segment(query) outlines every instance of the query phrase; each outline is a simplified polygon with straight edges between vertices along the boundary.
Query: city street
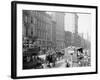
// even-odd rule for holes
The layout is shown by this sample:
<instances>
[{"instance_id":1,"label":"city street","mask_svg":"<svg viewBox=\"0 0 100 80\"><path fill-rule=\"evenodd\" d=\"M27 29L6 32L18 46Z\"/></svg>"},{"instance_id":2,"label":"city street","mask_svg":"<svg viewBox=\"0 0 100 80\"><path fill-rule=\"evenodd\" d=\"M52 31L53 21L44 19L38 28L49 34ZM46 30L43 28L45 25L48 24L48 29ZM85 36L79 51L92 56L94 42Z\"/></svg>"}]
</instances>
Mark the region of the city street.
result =
<instances>
[{"instance_id":1,"label":"city street","mask_svg":"<svg viewBox=\"0 0 100 80\"><path fill-rule=\"evenodd\" d=\"M66 67L65 59L61 59L61 60L56 61L55 66L52 68L54 68ZM42 56L38 56L40 57L44 59L45 59L45 56L47 55L40 55ZM46 63L45 65L44 63L44 68L48 68Z\"/></svg>"},{"instance_id":2,"label":"city street","mask_svg":"<svg viewBox=\"0 0 100 80\"><path fill-rule=\"evenodd\" d=\"M54 67L52 68L65 68L66 66L65 60L63 59L61 60L60 60L56 62ZM51 67L47 67L47 64L44 64L44 68L47 69Z\"/></svg>"},{"instance_id":3,"label":"city street","mask_svg":"<svg viewBox=\"0 0 100 80\"><path fill-rule=\"evenodd\" d=\"M56 62L55 68L66 67L66 64L64 59L61 60Z\"/></svg>"},{"instance_id":4,"label":"city street","mask_svg":"<svg viewBox=\"0 0 100 80\"><path fill-rule=\"evenodd\" d=\"M90 53L91 54L90 50L91 46L90 37L90 31L87 31L87 25L86 27L84 26L86 28L84 32L79 29L83 27L78 26L80 22L79 21L81 18L83 16L76 13L65 13L55 12L39 11L27 10L23 10L23 69L40 69L45 68L43 69L52 68L69 67L81 67L90 65L91 57ZM86 18L90 19L89 15L87 15Z\"/></svg>"}]
</instances>

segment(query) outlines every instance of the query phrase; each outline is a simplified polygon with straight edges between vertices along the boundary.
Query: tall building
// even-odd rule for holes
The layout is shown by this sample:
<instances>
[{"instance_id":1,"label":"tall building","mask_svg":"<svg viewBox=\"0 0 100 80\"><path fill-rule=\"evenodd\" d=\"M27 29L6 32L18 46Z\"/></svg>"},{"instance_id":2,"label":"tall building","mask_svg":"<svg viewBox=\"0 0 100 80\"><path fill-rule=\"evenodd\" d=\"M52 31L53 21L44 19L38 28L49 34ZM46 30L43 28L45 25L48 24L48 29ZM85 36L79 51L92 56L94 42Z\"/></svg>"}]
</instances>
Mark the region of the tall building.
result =
<instances>
[{"instance_id":1,"label":"tall building","mask_svg":"<svg viewBox=\"0 0 100 80\"><path fill-rule=\"evenodd\" d=\"M42 48L47 48L51 46L52 42L52 31L51 33L52 27L52 20L50 15L49 15L44 11L37 11L27 10L23 10L23 38L26 37L32 37L34 39L35 36L37 39L37 44Z\"/></svg>"},{"instance_id":2,"label":"tall building","mask_svg":"<svg viewBox=\"0 0 100 80\"><path fill-rule=\"evenodd\" d=\"M78 16L76 12L75 15L75 33L78 34Z\"/></svg>"},{"instance_id":3,"label":"tall building","mask_svg":"<svg viewBox=\"0 0 100 80\"><path fill-rule=\"evenodd\" d=\"M78 17L77 13L64 13L66 14L65 19L65 30L68 31L72 32L73 33L78 33Z\"/></svg>"},{"instance_id":4,"label":"tall building","mask_svg":"<svg viewBox=\"0 0 100 80\"><path fill-rule=\"evenodd\" d=\"M52 31L51 29L52 33L52 47L55 48L56 48L56 23L53 19L52 22Z\"/></svg>"},{"instance_id":5,"label":"tall building","mask_svg":"<svg viewBox=\"0 0 100 80\"><path fill-rule=\"evenodd\" d=\"M80 38L78 34L78 17L77 13L66 13L65 23L66 27L65 25L65 30L68 31L72 32L73 33L72 37L73 35L72 40L72 41L71 45L76 46L80 46L80 42L79 44L80 39L78 38Z\"/></svg>"},{"instance_id":6,"label":"tall building","mask_svg":"<svg viewBox=\"0 0 100 80\"><path fill-rule=\"evenodd\" d=\"M66 48L70 46L71 44L72 46L72 36L73 38L72 32L68 31L65 31L65 46Z\"/></svg>"},{"instance_id":7,"label":"tall building","mask_svg":"<svg viewBox=\"0 0 100 80\"><path fill-rule=\"evenodd\" d=\"M55 12L55 16L56 26L56 47L59 49L63 49L64 47L64 39L65 35L64 28L64 22L65 14L60 12Z\"/></svg>"}]
</instances>

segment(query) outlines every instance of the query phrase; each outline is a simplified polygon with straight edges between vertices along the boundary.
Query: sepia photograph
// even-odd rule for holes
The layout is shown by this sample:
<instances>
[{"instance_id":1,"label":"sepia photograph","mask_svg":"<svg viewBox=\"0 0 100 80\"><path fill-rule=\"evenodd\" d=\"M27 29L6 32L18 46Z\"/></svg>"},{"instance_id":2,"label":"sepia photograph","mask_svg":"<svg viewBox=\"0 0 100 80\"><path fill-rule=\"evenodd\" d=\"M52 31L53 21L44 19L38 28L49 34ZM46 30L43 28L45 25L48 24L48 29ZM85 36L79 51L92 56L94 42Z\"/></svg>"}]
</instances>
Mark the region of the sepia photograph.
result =
<instances>
[{"instance_id":1,"label":"sepia photograph","mask_svg":"<svg viewBox=\"0 0 100 80\"><path fill-rule=\"evenodd\" d=\"M97 6L79 5L59 4L48 3L28 2L13 1L12 4L12 58L11 56L12 65L11 63L12 68L11 72L12 78L16 79L17 78L27 78L44 77L61 76L74 75L93 74L97 74Z\"/></svg>"}]
</instances>

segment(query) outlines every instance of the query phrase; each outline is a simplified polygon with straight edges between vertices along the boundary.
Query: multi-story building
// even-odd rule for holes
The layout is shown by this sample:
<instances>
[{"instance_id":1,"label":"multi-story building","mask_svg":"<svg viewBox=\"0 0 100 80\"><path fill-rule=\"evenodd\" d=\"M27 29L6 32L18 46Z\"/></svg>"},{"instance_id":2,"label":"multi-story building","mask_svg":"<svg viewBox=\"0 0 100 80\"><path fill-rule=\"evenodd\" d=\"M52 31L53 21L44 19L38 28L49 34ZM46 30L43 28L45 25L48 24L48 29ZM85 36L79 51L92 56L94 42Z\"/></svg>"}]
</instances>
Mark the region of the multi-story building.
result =
<instances>
[{"instance_id":1,"label":"multi-story building","mask_svg":"<svg viewBox=\"0 0 100 80\"><path fill-rule=\"evenodd\" d=\"M52 28L51 33L52 31L52 48L54 48L55 50L56 46L56 25L57 27L56 23L55 12L49 12L52 18Z\"/></svg>"},{"instance_id":2,"label":"multi-story building","mask_svg":"<svg viewBox=\"0 0 100 80\"><path fill-rule=\"evenodd\" d=\"M64 47L64 39L65 35L64 28L64 22L65 14L60 12L55 12L55 16L56 26L56 47L59 49L63 49Z\"/></svg>"},{"instance_id":3,"label":"multi-story building","mask_svg":"<svg viewBox=\"0 0 100 80\"><path fill-rule=\"evenodd\" d=\"M51 16L46 13L47 12L41 11L37 11L27 10L23 10L23 37L29 37L30 36L34 39L35 36L37 38L36 41L38 45L42 48L47 48L51 46L52 40L52 32L51 34L52 26L52 21Z\"/></svg>"},{"instance_id":4,"label":"multi-story building","mask_svg":"<svg viewBox=\"0 0 100 80\"><path fill-rule=\"evenodd\" d=\"M68 31L72 32L73 33L78 33L78 17L77 13L64 13L66 14L65 17L65 30Z\"/></svg>"},{"instance_id":5,"label":"multi-story building","mask_svg":"<svg viewBox=\"0 0 100 80\"><path fill-rule=\"evenodd\" d=\"M52 46L55 50L56 46L56 23L53 19L52 21Z\"/></svg>"},{"instance_id":6,"label":"multi-story building","mask_svg":"<svg viewBox=\"0 0 100 80\"><path fill-rule=\"evenodd\" d=\"M79 46L80 45L79 42L78 27L78 17L77 13L66 13L66 17L65 15L66 19L65 17L65 23L66 27L65 25L65 30L68 31L72 32L73 33L72 37L73 36L71 41L72 41L71 45L75 46Z\"/></svg>"},{"instance_id":7,"label":"multi-story building","mask_svg":"<svg viewBox=\"0 0 100 80\"><path fill-rule=\"evenodd\" d=\"M37 45L38 45L42 48L56 48L60 49L64 48L65 44L64 43L65 35L64 26L64 22L65 14L60 12L52 12L53 15L51 15L44 11L37 11L27 10L23 10L23 38L26 37L31 37L33 40L35 36L36 40Z\"/></svg>"},{"instance_id":8,"label":"multi-story building","mask_svg":"<svg viewBox=\"0 0 100 80\"><path fill-rule=\"evenodd\" d=\"M72 32L69 31L65 31L65 46L66 48L72 45L72 40L73 36Z\"/></svg>"}]
</instances>

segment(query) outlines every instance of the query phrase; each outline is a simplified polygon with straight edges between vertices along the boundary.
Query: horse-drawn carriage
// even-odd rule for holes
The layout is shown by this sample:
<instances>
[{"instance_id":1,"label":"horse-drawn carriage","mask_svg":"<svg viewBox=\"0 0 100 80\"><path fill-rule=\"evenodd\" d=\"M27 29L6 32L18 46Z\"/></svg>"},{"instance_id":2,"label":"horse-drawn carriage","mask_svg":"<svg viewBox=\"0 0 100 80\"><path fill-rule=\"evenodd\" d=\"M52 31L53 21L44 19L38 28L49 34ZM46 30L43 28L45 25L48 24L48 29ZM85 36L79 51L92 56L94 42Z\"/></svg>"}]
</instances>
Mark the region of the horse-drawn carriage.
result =
<instances>
[{"instance_id":1,"label":"horse-drawn carriage","mask_svg":"<svg viewBox=\"0 0 100 80\"><path fill-rule=\"evenodd\" d=\"M63 60L64 52L59 51L55 51L53 50L49 52L48 52L46 56L46 60L45 58L47 66L50 67L55 67L57 61L61 60L62 58Z\"/></svg>"},{"instance_id":2,"label":"horse-drawn carriage","mask_svg":"<svg viewBox=\"0 0 100 80\"><path fill-rule=\"evenodd\" d=\"M75 67L80 66L84 57L83 54L83 48L79 47L69 47L65 49L65 57L66 65L68 64L71 65L67 67Z\"/></svg>"}]
</instances>

